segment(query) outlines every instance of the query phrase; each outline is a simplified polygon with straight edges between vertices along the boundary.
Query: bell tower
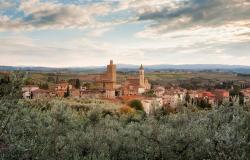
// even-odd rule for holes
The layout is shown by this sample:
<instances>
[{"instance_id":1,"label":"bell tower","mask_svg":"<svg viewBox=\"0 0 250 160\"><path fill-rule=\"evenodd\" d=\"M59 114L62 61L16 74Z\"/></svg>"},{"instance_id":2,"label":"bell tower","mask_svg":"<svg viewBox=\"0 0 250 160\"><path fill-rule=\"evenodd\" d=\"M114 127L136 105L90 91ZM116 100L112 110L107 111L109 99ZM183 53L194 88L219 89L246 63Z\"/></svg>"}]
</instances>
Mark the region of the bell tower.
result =
<instances>
[{"instance_id":1,"label":"bell tower","mask_svg":"<svg viewBox=\"0 0 250 160\"><path fill-rule=\"evenodd\" d=\"M139 82L141 87L145 87L145 83L144 70L142 63L139 69Z\"/></svg>"}]
</instances>

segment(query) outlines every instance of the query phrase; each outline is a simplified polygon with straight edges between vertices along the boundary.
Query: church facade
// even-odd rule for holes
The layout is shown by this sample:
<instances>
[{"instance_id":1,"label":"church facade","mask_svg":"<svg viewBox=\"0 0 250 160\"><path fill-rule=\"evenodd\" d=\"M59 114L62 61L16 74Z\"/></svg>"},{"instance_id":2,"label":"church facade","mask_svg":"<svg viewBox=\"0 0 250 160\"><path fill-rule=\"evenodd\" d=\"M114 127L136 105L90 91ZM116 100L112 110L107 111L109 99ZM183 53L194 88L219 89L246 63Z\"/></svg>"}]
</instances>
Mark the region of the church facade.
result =
<instances>
[{"instance_id":1,"label":"church facade","mask_svg":"<svg viewBox=\"0 0 250 160\"><path fill-rule=\"evenodd\" d=\"M148 90L150 90L151 86L149 82L148 83L148 79L145 78L145 74L143 66L141 65L139 69L139 73L138 77L129 77L125 82L123 86L123 95L127 96L132 95L139 95L144 93Z\"/></svg>"}]
</instances>

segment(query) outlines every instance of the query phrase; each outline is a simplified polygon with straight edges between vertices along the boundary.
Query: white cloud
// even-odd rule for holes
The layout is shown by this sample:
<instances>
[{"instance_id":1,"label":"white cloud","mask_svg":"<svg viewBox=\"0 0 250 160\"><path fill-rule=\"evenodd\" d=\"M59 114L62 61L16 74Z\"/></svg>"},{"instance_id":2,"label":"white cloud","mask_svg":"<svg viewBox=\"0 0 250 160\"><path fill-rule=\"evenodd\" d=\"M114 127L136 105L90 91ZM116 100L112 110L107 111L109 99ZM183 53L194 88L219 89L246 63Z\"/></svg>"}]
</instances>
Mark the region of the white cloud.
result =
<instances>
[{"instance_id":1,"label":"white cloud","mask_svg":"<svg viewBox=\"0 0 250 160\"><path fill-rule=\"evenodd\" d=\"M95 29L89 32L87 35L91 37L99 37L103 36L103 34L107 32L112 30L113 28L108 27L104 28L106 27L103 28Z\"/></svg>"},{"instance_id":2,"label":"white cloud","mask_svg":"<svg viewBox=\"0 0 250 160\"><path fill-rule=\"evenodd\" d=\"M222 45L215 46L203 44L189 45L179 43L179 45L166 45L166 42L152 43L144 43L140 45L133 46L118 44L85 38L75 39L71 40L69 39L60 41L50 41L35 39L16 34L8 37L0 37L0 44L1 55L0 64L3 65L25 65L48 66L56 67L79 66L85 66L104 65L112 58L117 63L136 64L140 63L147 64L179 64L206 63L237 64L248 65L250 56L246 50L240 50L241 54L235 55L235 51Z\"/></svg>"},{"instance_id":3,"label":"white cloud","mask_svg":"<svg viewBox=\"0 0 250 160\"><path fill-rule=\"evenodd\" d=\"M180 1L174 0L172 5L164 5L159 7L158 5L148 5L144 6L136 11L139 21L151 20L155 23L149 27L154 30L155 33L162 34L176 30L180 30L199 27L217 27L237 22L242 22L250 20L250 2L247 0L210 0L198 1L196 0Z\"/></svg>"},{"instance_id":4,"label":"white cloud","mask_svg":"<svg viewBox=\"0 0 250 160\"><path fill-rule=\"evenodd\" d=\"M93 4L85 5L65 4L53 2L42 2L39 0L21 0L20 4L18 7L18 11L24 13L24 16L20 17L10 17L6 15L0 16L0 30L19 30L42 29L52 29L74 28L97 27L101 27L107 23L102 24L95 19L96 16L104 15L108 13L111 9L109 5L104 3Z\"/></svg>"},{"instance_id":5,"label":"white cloud","mask_svg":"<svg viewBox=\"0 0 250 160\"><path fill-rule=\"evenodd\" d=\"M245 24L250 22L250 21L241 21L233 23L215 27L199 27L193 28L174 31L169 32L160 34L159 33L158 29L156 28L149 27L142 31L138 32L135 36L139 38L156 40L161 41L165 41L168 45L173 46L175 47L180 45L181 44L189 45L198 44L205 44L210 46L215 45L223 44L227 44L243 42L250 42L249 33L250 35L250 28L245 25Z\"/></svg>"},{"instance_id":6,"label":"white cloud","mask_svg":"<svg viewBox=\"0 0 250 160\"><path fill-rule=\"evenodd\" d=\"M12 3L7 1L1 0L0 1L0 10L2 10L10 8L15 6L16 5Z\"/></svg>"},{"instance_id":7,"label":"white cloud","mask_svg":"<svg viewBox=\"0 0 250 160\"><path fill-rule=\"evenodd\" d=\"M162 0L128 0L124 1L120 1L119 5L118 6L114 11L128 10L129 9L133 10L142 14L143 13L147 11L152 9L153 10L159 10L160 8L168 6L170 8L176 8L177 6L175 2L176 1Z\"/></svg>"}]
</instances>

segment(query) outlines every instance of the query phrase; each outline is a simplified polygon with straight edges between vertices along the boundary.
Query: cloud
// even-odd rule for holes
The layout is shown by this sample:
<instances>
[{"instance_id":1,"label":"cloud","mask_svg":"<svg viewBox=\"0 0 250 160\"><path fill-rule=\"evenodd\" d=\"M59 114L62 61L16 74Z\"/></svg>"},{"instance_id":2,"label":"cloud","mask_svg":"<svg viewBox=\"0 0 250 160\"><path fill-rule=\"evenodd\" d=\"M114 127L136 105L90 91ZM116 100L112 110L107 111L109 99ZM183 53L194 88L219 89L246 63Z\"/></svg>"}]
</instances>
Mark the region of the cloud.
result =
<instances>
[{"instance_id":1,"label":"cloud","mask_svg":"<svg viewBox=\"0 0 250 160\"><path fill-rule=\"evenodd\" d=\"M136 38L149 39L155 41L165 41L167 48L164 53L169 53L173 52L178 53L196 53L196 55L214 54L219 55L225 55L225 54L236 57L246 56L250 52L247 52L247 46L249 46L250 40L249 34L250 34L250 0L190 0L188 1L175 1L171 4L150 6L148 5L143 7L136 12L139 22L146 21L151 22L144 29L135 34ZM181 45L180 44L184 45L184 49ZM224 52L217 52L222 50Z\"/></svg>"},{"instance_id":2,"label":"cloud","mask_svg":"<svg viewBox=\"0 0 250 160\"><path fill-rule=\"evenodd\" d=\"M62 3L65 1L57 0L52 1L30 0L21 0L21 3L16 3L18 15L13 16L7 15L2 15L0 21L0 30L19 29L23 30L36 29L47 29L54 28L58 29L69 28L83 28L87 27L98 28L103 28L98 32L100 33L111 26L127 23L133 23L135 19L139 22L144 21L151 21L151 24L146 29L157 34L165 33L173 30L177 30L193 28L205 27L209 26L214 27L237 22L248 22L248 26L249 28L250 12L250 0L170 0L130 0L122 1L118 0L110 1L71 1L71 3ZM114 20L108 16L114 17L123 12L128 14L123 20L119 19ZM0 1L0 8L3 7L13 6L11 2ZM106 20L102 21L96 17L107 15Z\"/></svg>"},{"instance_id":3,"label":"cloud","mask_svg":"<svg viewBox=\"0 0 250 160\"><path fill-rule=\"evenodd\" d=\"M170 8L175 8L176 6L175 1L163 0L159 1L161 0L128 0L124 1L120 1L118 4L118 6L114 11L131 10L133 10L140 13L143 12L148 9L157 10L157 8L161 8L163 6L168 6Z\"/></svg>"},{"instance_id":4,"label":"cloud","mask_svg":"<svg viewBox=\"0 0 250 160\"><path fill-rule=\"evenodd\" d=\"M22 0L18 3L13 4L14 1L7 5L1 2L7 2L0 0L0 8L2 7L0 14L0 32L5 31L20 31L1 33L0 42L1 57L0 64L10 64L27 65L31 64L50 66L80 66L105 64L111 58L120 63L132 63L136 64L139 61L146 64L167 63L173 64L188 63L217 63L248 64L250 58L249 54L250 34L250 0L116 0L112 1L98 0L75 0L71 1L55 0ZM8 37L9 33L14 34L21 34L28 37L22 37L18 36ZM57 29L79 28L84 30L59 30ZM37 31L43 29L54 29L51 31ZM34 32L21 32L30 30Z\"/></svg>"},{"instance_id":5,"label":"cloud","mask_svg":"<svg viewBox=\"0 0 250 160\"><path fill-rule=\"evenodd\" d=\"M228 24L215 27L210 26L204 27L190 28L174 30L170 32L167 32L160 34L157 29L153 28L150 27L137 33L136 36L142 38L158 39L165 40L179 40L185 42L182 40L188 40L188 41L184 43L192 43L201 42L212 43L210 42L219 43L225 43L243 41L248 41L249 39L248 35L250 32L250 28L246 26L244 25L246 24L234 23L230 23L232 24Z\"/></svg>"},{"instance_id":6,"label":"cloud","mask_svg":"<svg viewBox=\"0 0 250 160\"><path fill-rule=\"evenodd\" d=\"M143 60L144 56L144 52L142 50L135 48L130 48L126 46L119 45L115 45L111 43L97 40L92 40L88 38L84 38L70 39L58 41L51 41L36 39L31 38L24 35L14 34L10 36L0 37L0 46L1 54L0 65L25 65L48 66L64 67L69 66L83 66L104 65L112 58L118 63L123 63L128 62L133 63L137 63L138 58ZM136 54L137 59L133 59Z\"/></svg>"},{"instance_id":7,"label":"cloud","mask_svg":"<svg viewBox=\"0 0 250 160\"><path fill-rule=\"evenodd\" d=\"M187 0L182 1L172 1L172 3L167 3L164 5L145 5L140 7L142 8L137 9L136 13L138 17L138 21L153 21L153 24L148 28L153 28L155 32L160 33L168 32L174 30L189 28L208 27L208 26L215 27L236 22L249 22L250 18L250 0ZM145 4L147 4L145 0Z\"/></svg>"},{"instance_id":8,"label":"cloud","mask_svg":"<svg viewBox=\"0 0 250 160\"><path fill-rule=\"evenodd\" d=\"M179 64L206 63L237 64L248 65L250 57L249 52L249 45L244 42L240 42L220 44L215 44L211 45L205 42L195 44L189 43L168 43L160 41L155 41L155 43L145 42L140 45L132 46L102 41L99 39L89 39L89 37L72 39L70 38L59 41L49 41L49 38L44 40L31 38L23 35L18 35L16 33L10 36L0 37L0 44L1 55L0 64L5 65L30 65L63 67L72 66L84 66L103 65L107 63L111 58L115 60L116 63L137 64L139 62L145 64Z\"/></svg>"},{"instance_id":9,"label":"cloud","mask_svg":"<svg viewBox=\"0 0 250 160\"><path fill-rule=\"evenodd\" d=\"M93 37L100 37L104 35L102 34L106 34L105 33L112 30L112 28L108 27L105 28L95 29L94 30L89 32L88 35L88 36Z\"/></svg>"},{"instance_id":10,"label":"cloud","mask_svg":"<svg viewBox=\"0 0 250 160\"><path fill-rule=\"evenodd\" d=\"M68 4L59 3L54 1L46 1L46 2L38 0L21 0L21 1L16 11L18 11L19 15L14 17L5 15L0 16L0 30L19 30L42 29L51 29L76 28L95 27L105 25L100 23L101 22L96 21L95 16L106 15L109 11L111 7L107 4L103 3L82 5Z\"/></svg>"},{"instance_id":11,"label":"cloud","mask_svg":"<svg viewBox=\"0 0 250 160\"><path fill-rule=\"evenodd\" d=\"M4 15L0 15L0 31L13 30L17 30L22 28L23 29L25 28L27 31L30 27L31 26L24 25L22 21L19 19L12 20L10 17Z\"/></svg>"},{"instance_id":12,"label":"cloud","mask_svg":"<svg viewBox=\"0 0 250 160\"><path fill-rule=\"evenodd\" d=\"M16 5L12 3L7 1L1 0L0 1L0 10L2 10L10 8L14 6Z\"/></svg>"}]
</instances>

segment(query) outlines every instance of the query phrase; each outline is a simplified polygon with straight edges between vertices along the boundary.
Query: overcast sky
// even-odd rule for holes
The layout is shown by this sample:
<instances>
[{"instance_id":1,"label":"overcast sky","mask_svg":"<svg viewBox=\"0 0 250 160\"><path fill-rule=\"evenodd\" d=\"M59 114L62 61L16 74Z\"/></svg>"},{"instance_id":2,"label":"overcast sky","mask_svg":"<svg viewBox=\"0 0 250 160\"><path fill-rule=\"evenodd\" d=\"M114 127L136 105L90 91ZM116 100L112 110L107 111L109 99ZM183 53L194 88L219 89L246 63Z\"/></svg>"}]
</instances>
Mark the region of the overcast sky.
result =
<instances>
[{"instance_id":1,"label":"overcast sky","mask_svg":"<svg viewBox=\"0 0 250 160\"><path fill-rule=\"evenodd\" d=\"M156 64L227 64L250 65L250 0L0 0L0 65L48 66L55 67L80 66L98 66L108 64L109 59L113 59L115 63L132 64L143 64L147 65Z\"/></svg>"}]
</instances>

